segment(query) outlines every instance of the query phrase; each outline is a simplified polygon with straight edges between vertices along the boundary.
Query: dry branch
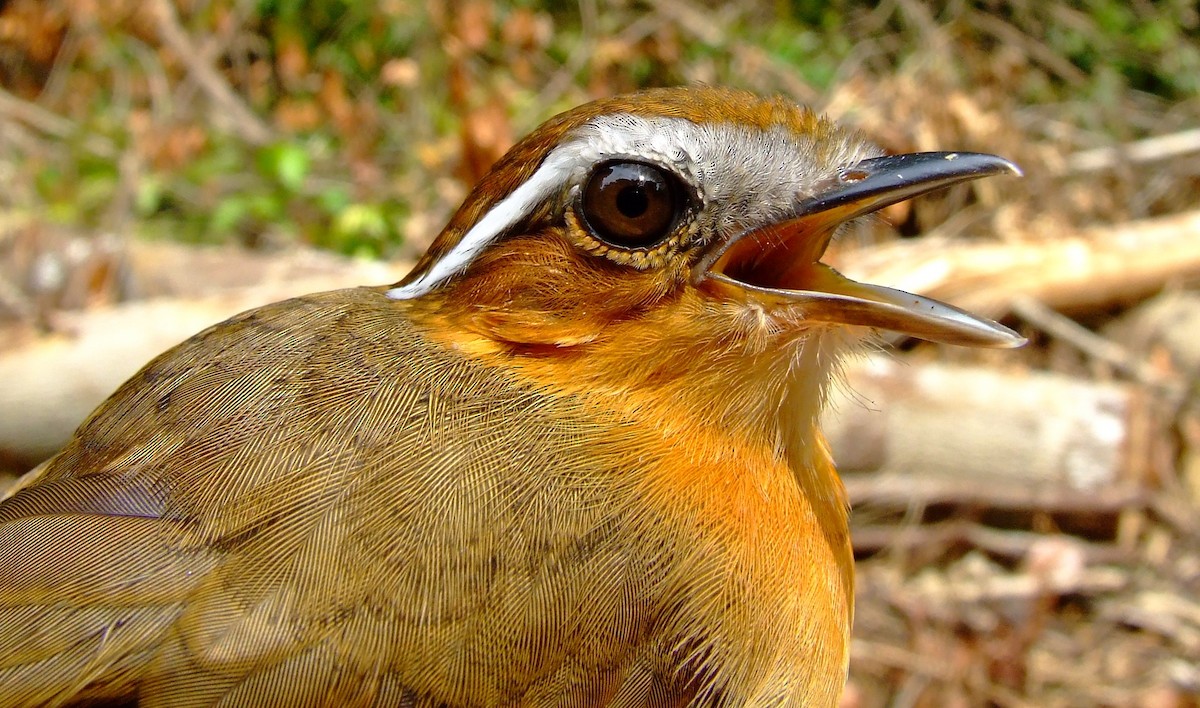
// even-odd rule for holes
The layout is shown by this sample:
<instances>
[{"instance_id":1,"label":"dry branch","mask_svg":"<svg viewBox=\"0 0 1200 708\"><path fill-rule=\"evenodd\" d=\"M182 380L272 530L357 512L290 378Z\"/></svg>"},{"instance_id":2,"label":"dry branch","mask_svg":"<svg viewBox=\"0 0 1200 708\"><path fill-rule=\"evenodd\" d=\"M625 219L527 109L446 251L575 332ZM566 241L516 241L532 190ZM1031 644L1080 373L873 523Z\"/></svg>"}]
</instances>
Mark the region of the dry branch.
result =
<instances>
[{"instance_id":1,"label":"dry branch","mask_svg":"<svg viewBox=\"0 0 1200 708\"><path fill-rule=\"evenodd\" d=\"M48 110L35 103L23 100L0 88L0 116L4 117L6 123L10 121L27 124L50 137L66 140L75 138L79 133L78 126L72 121ZM81 144L89 151L98 156L112 158L117 154L117 149L109 139L89 132L84 138Z\"/></svg>"},{"instance_id":2,"label":"dry branch","mask_svg":"<svg viewBox=\"0 0 1200 708\"><path fill-rule=\"evenodd\" d=\"M956 546L979 549L993 556L1016 562L1025 559L1036 545L1045 541L1049 537L1040 533L992 528L981 524L965 520L953 520L935 524L907 524L899 527L895 524L855 525L851 532L855 552L859 554L875 553L880 551L939 550ZM1124 563L1129 561L1129 552L1115 545L1089 542L1078 538L1063 536L1061 542L1069 545L1087 565Z\"/></svg>"},{"instance_id":3,"label":"dry branch","mask_svg":"<svg viewBox=\"0 0 1200 708\"><path fill-rule=\"evenodd\" d=\"M1183 395L1182 386L1176 381L1169 379L1143 359L1137 357L1126 348L1117 342L1095 333L1071 319L1035 300L1021 296L1012 302L1013 311L1024 320L1050 336L1069 344L1087 356L1107 363L1139 382L1178 399Z\"/></svg>"},{"instance_id":4,"label":"dry branch","mask_svg":"<svg viewBox=\"0 0 1200 708\"><path fill-rule=\"evenodd\" d=\"M950 583L933 575L926 576L927 581L913 583L923 605L935 607L944 607L952 603L972 605L1035 599L1044 595L1063 595L1068 594L1095 595L1114 592L1125 588L1129 583L1128 574L1117 568L1105 567L1086 568L1071 577L1059 580L1053 577L1043 577L1030 573L1008 574L969 580L961 579Z\"/></svg>"},{"instance_id":5,"label":"dry branch","mask_svg":"<svg viewBox=\"0 0 1200 708\"><path fill-rule=\"evenodd\" d=\"M1107 146L1074 153L1067 158L1064 172L1069 173L1093 172L1112 168L1122 165L1162 161L1194 153L1200 152L1200 127L1113 146Z\"/></svg>"},{"instance_id":6,"label":"dry branch","mask_svg":"<svg viewBox=\"0 0 1200 708\"><path fill-rule=\"evenodd\" d=\"M1020 297L1030 298L1062 312L1100 309L1116 304L1132 302L1164 289L1166 285L1200 276L1200 210L1181 214L1093 230L1047 242L981 243L955 243L935 238L910 240L844 254L837 266L853 278L884 284L954 302L961 307L998 316L1008 313L1011 302Z\"/></svg>"},{"instance_id":7,"label":"dry branch","mask_svg":"<svg viewBox=\"0 0 1200 708\"><path fill-rule=\"evenodd\" d=\"M1116 383L1089 382L1049 373L1005 373L983 368L940 365L909 365L879 355L851 366L847 372L849 392L826 413L823 424L841 470L846 476L851 498L903 506L910 502L943 503L959 501L1013 508L1053 507L1063 510L1113 510L1137 500L1137 493L1120 488L1128 480L1126 447L1132 418L1136 411L1134 391Z\"/></svg>"},{"instance_id":8,"label":"dry branch","mask_svg":"<svg viewBox=\"0 0 1200 708\"><path fill-rule=\"evenodd\" d=\"M899 476L846 475L844 481L851 503L880 507L903 508L944 504L968 505L984 508L1019 510L1033 510L1069 514L1113 514L1145 504L1146 496L1143 490L1132 486L1123 486L1087 492L1061 488L1024 488L1005 475L1005 467L992 470L991 478L954 480Z\"/></svg>"},{"instance_id":9,"label":"dry branch","mask_svg":"<svg viewBox=\"0 0 1200 708\"><path fill-rule=\"evenodd\" d=\"M202 52L196 48L180 23L173 4L167 0L158 0L150 7L157 22L160 38L187 68L191 76L219 109L215 118L229 121L238 135L251 144L259 145L269 142L273 136L271 128L246 106L238 95L217 70L207 63Z\"/></svg>"},{"instance_id":10,"label":"dry branch","mask_svg":"<svg viewBox=\"0 0 1200 708\"><path fill-rule=\"evenodd\" d=\"M255 260L235 250L193 253L190 263L178 262L178 268L149 286L156 291L177 291L206 281L210 293L221 282L231 287L215 294L158 298L76 313L62 313L56 318L62 332L0 348L0 454L34 464L57 450L83 418L121 383L154 356L204 328L244 310L297 295L357 285L391 283L408 267L324 258L314 261L305 254ZM132 259L146 258L156 263L173 263L187 255L185 250L148 248ZM240 277L255 286L234 287Z\"/></svg>"}]
</instances>

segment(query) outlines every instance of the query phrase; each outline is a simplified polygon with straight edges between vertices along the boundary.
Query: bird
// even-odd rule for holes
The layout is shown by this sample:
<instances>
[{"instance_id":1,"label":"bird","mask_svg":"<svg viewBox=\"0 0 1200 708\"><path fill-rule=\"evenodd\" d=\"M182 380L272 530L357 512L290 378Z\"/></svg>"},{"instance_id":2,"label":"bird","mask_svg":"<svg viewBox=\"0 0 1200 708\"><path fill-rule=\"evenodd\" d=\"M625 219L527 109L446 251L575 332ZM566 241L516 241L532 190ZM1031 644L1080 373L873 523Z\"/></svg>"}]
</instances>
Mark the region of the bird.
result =
<instances>
[{"instance_id":1,"label":"bird","mask_svg":"<svg viewBox=\"0 0 1200 708\"><path fill-rule=\"evenodd\" d=\"M654 89L592 101L553 117L516 144L476 185L409 274L397 283L307 295L260 307L208 328L151 361L86 418L62 451L20 481L0 504L0 705L302 706L836 706L847 676L854 587L847 500L817 420L841 363L886 331L956 345L1005 348L1024 342L1012 329L935 300L850 279L819 260L842 225L897 202L978 177L1020 173L1013 163L991 154L956 152L886 155L861 134L786 100L716 86Z\"/></svg>"}]
</instances>

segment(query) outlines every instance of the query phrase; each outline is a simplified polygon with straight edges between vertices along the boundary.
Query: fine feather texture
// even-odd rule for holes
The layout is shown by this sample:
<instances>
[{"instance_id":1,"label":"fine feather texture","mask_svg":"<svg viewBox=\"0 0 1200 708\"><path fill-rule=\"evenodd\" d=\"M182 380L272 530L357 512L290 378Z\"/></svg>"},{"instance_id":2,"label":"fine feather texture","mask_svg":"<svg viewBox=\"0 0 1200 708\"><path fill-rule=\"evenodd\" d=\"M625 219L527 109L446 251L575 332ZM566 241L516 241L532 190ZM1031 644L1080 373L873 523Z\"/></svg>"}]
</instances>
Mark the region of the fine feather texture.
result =
<instances>
[{"instance_id":1,"label":"fine feather texture","mask_svg":"<svg viewBox=\"0 0 1200 708\"><path fill-rule=\"evenodd\" d=\"M0 705L53 705L84 697L136 696L142 705L686 705L690 700L729 705L832 704L844 675L849 582L848 553L846 537L804 534L824 514L845 514L842 498L811 499L811 483L792 473L781 447L759 436L730 435L719 425L682 425L670 412L677 402L638 399L639 381L605 391L554 387L495 348L448 342L430 330L419 303L390 300L382 288L325 293L267 306L205 331L152 362L103 405L37 479L0 505ZM817 445L810 437L798 442L822 485L836 479ZM679 352L696 366L720 366Z\"/></svg>"}]
</instances>

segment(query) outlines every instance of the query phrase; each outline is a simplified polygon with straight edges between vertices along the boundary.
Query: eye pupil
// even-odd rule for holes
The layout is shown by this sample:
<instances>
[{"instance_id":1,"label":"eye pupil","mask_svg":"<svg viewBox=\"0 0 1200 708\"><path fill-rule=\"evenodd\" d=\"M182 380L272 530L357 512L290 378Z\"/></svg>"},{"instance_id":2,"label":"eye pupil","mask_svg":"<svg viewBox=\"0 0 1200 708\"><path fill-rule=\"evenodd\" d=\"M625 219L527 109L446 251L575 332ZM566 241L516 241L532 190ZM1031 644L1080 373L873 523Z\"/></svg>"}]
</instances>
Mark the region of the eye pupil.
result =
<instances>
[{"instance_id":1,"label":"eye pupil","mask_svg":"<svg viewBox=\"0 0 1200 708\"><path fill-rule=\"evenodd\" d=\"M628 249L652 247L666 238L674 227L683 207L683 192L676 177L668 171L653 165L636 162L612 162L602 164L595 169L585 185L581 200L581 213L584 223L596 237L612 245Z\"/></svg>"},{"instance_id":2,"label":"eye pupil","mask_svg":"<svg viewBox=\"0 0 1200 708\"><path fill-rule=\"evenodd\" d=\"M645 191L637 187L626 187L619 192L616 199L616 205L619 211L625 216L632 219L638 218L644 214L649 207L649 199Z\"/></svg>"}]
</instances>

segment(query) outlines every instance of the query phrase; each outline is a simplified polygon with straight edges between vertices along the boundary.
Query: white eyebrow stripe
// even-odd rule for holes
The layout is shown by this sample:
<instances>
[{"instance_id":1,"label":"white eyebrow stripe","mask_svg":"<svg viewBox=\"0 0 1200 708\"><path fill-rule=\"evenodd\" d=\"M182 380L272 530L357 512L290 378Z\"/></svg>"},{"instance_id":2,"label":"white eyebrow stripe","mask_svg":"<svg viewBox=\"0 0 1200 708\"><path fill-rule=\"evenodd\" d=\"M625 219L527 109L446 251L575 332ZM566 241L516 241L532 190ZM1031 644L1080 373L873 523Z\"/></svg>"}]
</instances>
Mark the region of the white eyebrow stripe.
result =
<instances>
[{"instance_id":1,"label":"white eyebrow stripe","mask_svg":"<svg viewBox=\"0 0 1200 708\"><path fill-rule=\"evenodd\" d=\"M558 148L550 153L542 164L528 180L490 210L463 237L457 244L420 277L406 285L389 290L386 294L389 298L399 300L416 298L427 293L440 283L467 267L482 250L497 239L507 229L515 224L562 184L583 161L577 151Z\"/></svg>"},{"instance_id":2,"label":"white eyebrow stripe","mask_svg":"<svg viewBox=\"0 0 1200 708\"><path fill-rule=\"evenodd\" d=\"M576 129L573 138L551 151L543 163L528 180L494 207L464 235L462 239L426 272L411 283L387 291L387 297L399 300L419 297L466 268L482 250L495 241L555 190L564 186L574 173L584 171L606 156L648 154L670 163L683 164L704 142L705 129L684 119L663 117L649 118L627 114L598 117Z\"/></svg>"}]
</instances>

